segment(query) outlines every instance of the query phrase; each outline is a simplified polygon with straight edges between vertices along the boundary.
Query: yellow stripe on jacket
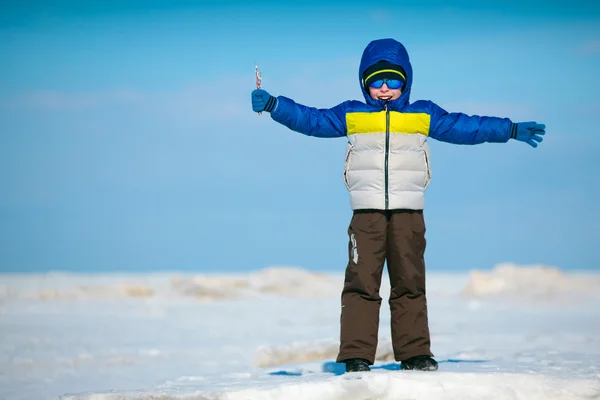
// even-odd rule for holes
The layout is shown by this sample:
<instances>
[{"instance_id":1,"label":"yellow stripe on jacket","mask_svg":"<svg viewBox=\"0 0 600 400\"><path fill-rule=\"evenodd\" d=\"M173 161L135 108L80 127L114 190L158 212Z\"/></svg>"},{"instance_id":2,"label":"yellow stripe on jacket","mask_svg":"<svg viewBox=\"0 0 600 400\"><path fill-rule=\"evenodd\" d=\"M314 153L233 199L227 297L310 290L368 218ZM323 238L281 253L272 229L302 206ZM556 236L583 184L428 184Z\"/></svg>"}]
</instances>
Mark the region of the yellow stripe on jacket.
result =
<instances>
[{"instance_id":1,"label":"yellow stripe on jacket","mask_svg":"<svg viewBox=\"0 0 600 400\"><path fill-rule=\"evenodd\" d=\"M346 114L347 135L358 134L380 133L386 132L386 110L379 112L352 112ZM394 111L390 111L390 122L389 133L412 134L422 134L428 136L430 128L430 115L426 113L403 113Z\"/></svg>"}]
</instances>

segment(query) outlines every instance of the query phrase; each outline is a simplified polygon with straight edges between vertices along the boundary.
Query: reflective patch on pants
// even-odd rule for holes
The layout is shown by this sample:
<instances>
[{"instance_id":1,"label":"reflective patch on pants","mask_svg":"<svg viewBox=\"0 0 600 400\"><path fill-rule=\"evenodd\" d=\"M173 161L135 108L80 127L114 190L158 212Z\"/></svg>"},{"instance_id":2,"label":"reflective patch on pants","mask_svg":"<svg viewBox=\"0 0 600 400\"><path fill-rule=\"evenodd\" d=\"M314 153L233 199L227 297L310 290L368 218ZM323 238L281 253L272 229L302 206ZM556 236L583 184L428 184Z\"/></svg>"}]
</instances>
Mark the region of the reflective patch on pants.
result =
<instances>
[{"instance_id":1,"label":"reflective patch on pants","mask_svg":"<svg viewBox=\"0 0 600 400\"><path fill-rule=\"evenodd\" d=\"M358 252L356 239L354 234L351 234L350 241L351 239L352 247L352 252L353 262L356 264L358 264Z\"/></svg>"}]
</instances>

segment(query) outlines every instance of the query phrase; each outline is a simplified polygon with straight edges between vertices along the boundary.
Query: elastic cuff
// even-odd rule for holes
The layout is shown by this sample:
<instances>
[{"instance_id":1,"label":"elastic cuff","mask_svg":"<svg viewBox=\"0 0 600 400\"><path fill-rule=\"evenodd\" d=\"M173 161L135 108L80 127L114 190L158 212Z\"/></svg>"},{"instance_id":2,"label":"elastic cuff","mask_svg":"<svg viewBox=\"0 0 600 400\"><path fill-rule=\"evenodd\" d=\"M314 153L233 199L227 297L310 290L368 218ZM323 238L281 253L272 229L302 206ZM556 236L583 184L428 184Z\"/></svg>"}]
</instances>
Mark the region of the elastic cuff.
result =
<instances>
[{"instance_id":1,"label":"elastic cuff","mask_svg":"<svg viewBox=\"0 0 600 400\"><path fill-rule=\"evenodd\" d=\"M367 361L369 365L373 365L375 360L375 354L367 354L363 352L359 352L355 353L347 353L343 354L341 353L337 355L336 362L339 363L343 363L348 360L353 359L362 359Z\"/></svg>"},{"instance_id":2,"label":"elastic cuff","mask_svg":"<svg viewBox=\"0 0 600 400\"><path fill-rule=\"evenodd\" d=\"M277 98L271 95L265 106L264 111L268 112L272 112L275 108L277 104Z\"/></svg>"},{"instance_id":3,"label":"elastic cuff","mask_svg":"<svg viewBox=\"0 0 600 400\"><path fill-rule=\"evenodd\" d=\"M434 357L433 353L431 352L429 348L425 349L427 350L420 349L422 350L414 350L409 352L403 353L394 354L394 357L396 361L401 362L416 356L426 355L430 357Z\"/></svg>"},{"instance_id":4,"label":"elastic cuff","mask_svg":"<svg viewBox=\"0 0 600 400\"><path fill-rule=\"evenodd\" d=\"M516 123L511 123L510 132L510 138L515 139L516 139L518 127L518 124Z\"/></svg>"}]
</instances>

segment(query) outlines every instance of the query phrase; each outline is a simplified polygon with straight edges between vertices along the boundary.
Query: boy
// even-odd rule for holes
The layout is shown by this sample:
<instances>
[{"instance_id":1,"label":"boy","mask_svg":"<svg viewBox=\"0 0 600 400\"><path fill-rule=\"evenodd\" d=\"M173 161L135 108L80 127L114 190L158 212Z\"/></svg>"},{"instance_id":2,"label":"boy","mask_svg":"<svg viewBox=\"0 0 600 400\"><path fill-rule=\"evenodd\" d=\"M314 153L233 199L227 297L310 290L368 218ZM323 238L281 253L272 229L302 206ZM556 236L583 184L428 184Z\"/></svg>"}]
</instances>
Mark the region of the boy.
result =
<instances>
[{"instance_id":1,"label":"boy","mask_svg":"<svg viewBox=\"0 0 600 400\"><path fill-rule=\"evenodd\" d=\"M268 111L274 120L297 132L316 137L348 137L343 178L349 192L353 215L349 228L349 256L342 295L340 348L337 361L346 363L346 372L369 371L374 361L377 344L381 298L379 294L383 268L386 260L391 287L390 298L392 344L395 358L405 370L437 370L437 363L432 357L427 312L424 253L426 244L423 214L424 194L431 178L429 158L428 136L441 141L458 144L503 143L512 138L536 147L545 133L545 126L534 122L513 123L507 118L470 116L460 113L448 113L430 101L409 102L413 74L407 51L402 44L392 39L383 39L370 42L363 52L359 70L359 81L367 104L357 101L346 101L330 109L318 109L301 105L284 96L274 97L260 89L252 91L252 105L255 112Z\"/></svg>"}]
</instances>

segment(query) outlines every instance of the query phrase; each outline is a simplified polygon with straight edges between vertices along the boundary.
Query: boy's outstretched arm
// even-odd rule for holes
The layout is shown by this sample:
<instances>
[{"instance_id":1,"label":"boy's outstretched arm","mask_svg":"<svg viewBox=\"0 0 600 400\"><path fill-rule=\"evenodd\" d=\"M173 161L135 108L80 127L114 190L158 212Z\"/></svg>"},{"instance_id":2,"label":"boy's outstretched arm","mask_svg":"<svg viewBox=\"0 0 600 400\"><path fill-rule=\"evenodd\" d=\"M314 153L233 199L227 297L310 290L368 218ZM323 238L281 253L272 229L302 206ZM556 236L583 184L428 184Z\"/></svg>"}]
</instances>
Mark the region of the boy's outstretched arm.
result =
<instances>
[{"instance_id":1,"label":"boy's outstretched arm","mask_svg":"<svg viewBox=\"0 0 600 400\"><path fill-rule=\"evenodd\" d=\"M252 103L253 111L258 112L266 111L271 113L271 117L276 121L297 132L310 136L325 138L332 138L346 136L345 111L345 107L343 103L331 109L319 109L298 104L292 100L283 96L276 97L272 96L266 91L261 89L257 89L252 92Z\"/></svg>"},{"instance_id":2,"label":"boy's outstretched arm","mask_svg":"<svg viewBox=\"0 0 600 400\"><path fill-rule=\"evenodd\" d=\"M534 122L525 122L515 123L507 118L480 116L471 116L461 113L449 113L433 103L429 102L431 113L430 137L445 142L457 144L477 144L488 142L504 143L511 139L522 141L536 148L538 143L542 142L545 131L545 125Z\"/></svg>"}]
</instances>

